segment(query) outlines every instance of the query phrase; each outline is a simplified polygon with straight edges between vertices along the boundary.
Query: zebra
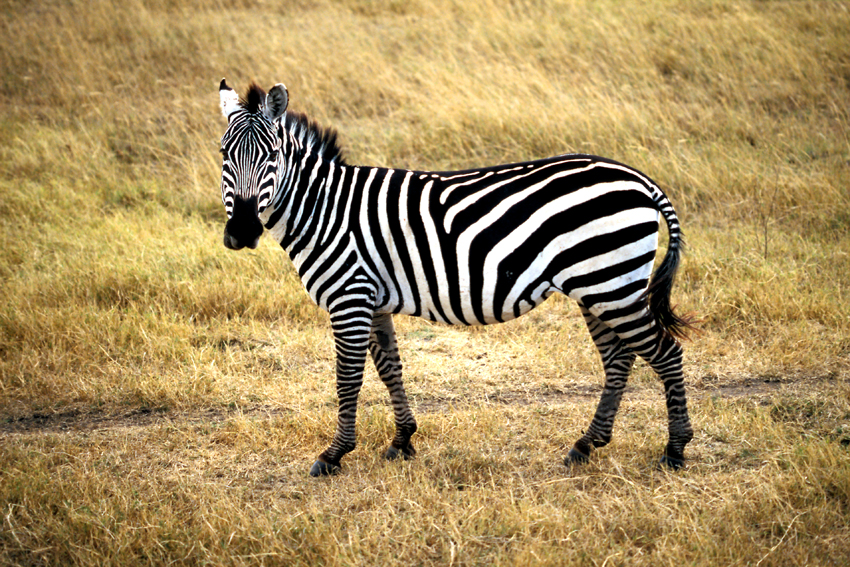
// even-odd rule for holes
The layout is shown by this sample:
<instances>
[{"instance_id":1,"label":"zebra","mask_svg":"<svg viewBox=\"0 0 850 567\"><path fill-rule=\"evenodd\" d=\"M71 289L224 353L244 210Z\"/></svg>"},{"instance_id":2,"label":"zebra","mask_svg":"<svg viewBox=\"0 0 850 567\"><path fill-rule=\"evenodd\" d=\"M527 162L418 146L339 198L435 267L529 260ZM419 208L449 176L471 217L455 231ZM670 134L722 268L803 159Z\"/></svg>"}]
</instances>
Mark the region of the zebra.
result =
<instances>
[{"instance_id":1,"label":"zebra","mask_svg":"<svg viewBox=\"0 0 850 567\"><path fill-rule=\"evenodd\" d=\"M675 470L684 466L684 448L694 435L686 406L681 343L691 322L673 312L669 299L684 243L675 209L657 184L637 170L607 158L583 154L567 154L534 161L459 171L435 172L348 165L333 130L321 127L301 113L287 112L289 93L280 82L267 92L253 83L242 98L222 80L219 86L221 111L229 123L221 139L222 168L221 193L227 216L223 242L228 249L255 248L265 229L288 253L310 298L329 314L336 352L337 426L331 442L309 469L312 477L339 473L341 458L355 448L356 409L368 351L390 395L396 433L383 457L410 459L416 454L411 438L418 428L402 383L402 369L392 315L404 314L456 325L485 325L508 321L527 313L557 291L576 300L604 366L605 384L592 421L564 458L566 466L587 462L593 449L607 445L630 370L637 356L647 361L663 383L668 414L668 443L659 463ZM666 254L653 274L661 216L670 232Z\"/></svg>"}]
</instances>

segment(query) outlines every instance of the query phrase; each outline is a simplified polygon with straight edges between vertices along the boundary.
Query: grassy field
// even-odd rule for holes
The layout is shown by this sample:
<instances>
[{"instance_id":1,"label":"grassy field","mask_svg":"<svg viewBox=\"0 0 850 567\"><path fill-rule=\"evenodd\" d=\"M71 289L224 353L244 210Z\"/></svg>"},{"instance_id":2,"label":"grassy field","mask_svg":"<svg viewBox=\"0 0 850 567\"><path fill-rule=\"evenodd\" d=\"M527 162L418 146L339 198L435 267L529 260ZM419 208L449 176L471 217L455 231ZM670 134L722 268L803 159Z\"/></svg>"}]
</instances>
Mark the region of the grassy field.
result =
<instances>
[{"instance_id":1,"label":"grassy field","mask_svg":"<svg viewBox=\"0 0 850 567\"><path fill-rule=\"evenodd\" d=\"M850 10L844 2L716 1L345 1L0 0L0 309L0 565L90 565L848 565L850 558ZM342 476L309 479L308 467L330 441L336 416L332 344L327 316L311 304L280 247L265 240L257 250L234 253L222 247L218 141L226 126L218 108L218 83L223 75L233 87L287 83L292 107L339 131L349 162L423 169L462 168L581 151L612 157L645 171L663 186L678 210L689 246L673 297L680 310L698 315L701 330L686 346L686 374L695 433L683 472L655 469L667 438L662 388L645 365L638 365L625 395L613 442L583 467L566 469L561 458L590 421L602 384L601 365L575 305L556 298L517 322L466 330L400 317L396 322L411 402L420 422L415 461L387 463L379 457L394 432L387 394L370 366L361 396L358 449L345 458Z\"/></svg>"}]
</instances>

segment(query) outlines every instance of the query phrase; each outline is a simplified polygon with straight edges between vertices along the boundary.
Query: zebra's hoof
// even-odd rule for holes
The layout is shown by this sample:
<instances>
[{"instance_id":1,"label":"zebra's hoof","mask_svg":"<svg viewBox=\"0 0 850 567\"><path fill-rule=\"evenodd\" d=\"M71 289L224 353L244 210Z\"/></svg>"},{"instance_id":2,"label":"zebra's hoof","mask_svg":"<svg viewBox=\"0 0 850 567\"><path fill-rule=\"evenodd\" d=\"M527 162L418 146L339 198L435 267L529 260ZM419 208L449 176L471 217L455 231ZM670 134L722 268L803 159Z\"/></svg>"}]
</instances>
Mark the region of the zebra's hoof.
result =
<instances>
[{"instance_id":1,"label":"zebra's hoof","mask_svg":"<svg viewBox=\"0 0 850 567\"><path fill-rule=\"evenodd\" d=\"M588 462L589 456L582 453L575 448L571 448L565 460L565 465L567 466L584 464Z\"/></svg>"},{"instance_id":2,"label":"zebra's hoof","mask_svg":"<svg viewBox=\"0 0 850 567\"><path fill-rule=\"evenodd\" d=\"M310 476L312 477L329 476L339 474L341 470L340 466L327 463L317 460L312 466L310 470Z\"/></svg>"},{"instance_id":3,"label":"zebra's hoof","mask_svg":"<svg viewBox=\"0 0 850 567\"><path fill-rule=\"evenodd\" d=\"M415 457L416 452L412 444L408 444L404 449L398 449L394 446L390 446L384 454L384 458L387 460L395 460L400 457L404 460L409 460Z\"/></svg>"},{"instance_id":4,"label":"zebra's hoof","mask_svg":"<svg viewBox=\"0 0 850 567\"><path fill-rule=\"evenodd\" d=\"M663 468L668 468L674 471L680 470L684 467L685 463L683 459L672 457L668 455L663 455L660 460L659 466Z\"/></svg>"}]
</instances>

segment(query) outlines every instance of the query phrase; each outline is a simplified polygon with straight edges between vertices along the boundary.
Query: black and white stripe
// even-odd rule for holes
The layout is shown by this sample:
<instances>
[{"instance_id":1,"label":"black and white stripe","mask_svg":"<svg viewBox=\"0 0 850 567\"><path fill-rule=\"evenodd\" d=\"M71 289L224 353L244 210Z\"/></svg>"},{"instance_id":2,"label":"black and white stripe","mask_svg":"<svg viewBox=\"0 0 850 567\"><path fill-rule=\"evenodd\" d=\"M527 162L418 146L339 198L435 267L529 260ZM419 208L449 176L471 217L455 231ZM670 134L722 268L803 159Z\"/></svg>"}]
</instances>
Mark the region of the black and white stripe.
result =
<instances>
[{"instance_id":1,"label":"black and white stripe","mask_svg":"<svg viewBox=\"0 0 850 567\"><path fill-rule=\"evenodd\" d=\"M631 167L596 156L571 154L524 163L453 172L423 172L348 165L342 158L333 132L321 129L301 115L285 112L289 98L282 84L265 93L254 85L242 100L222 81L220 88L222 109L230 124L222 139L222 197L230 217L225 228L226 247L255 246L265 227L289 254L310 297L330 314L336 346L339 422L332 444L320 456L310 474L325 474L338 470L340 459L354 448L356 408L367 350L390 391L398 431L386 456L411 456L414 451L409 439L417 427L405 395L391 314L401 313L453 324L476 325L508 321L530 311L555 291L576 299L602 358L607 380L591 426L570 451L568 462L586 460L592 448L606 445L634 357L645 358L664 383L669 417L669 441L663 461L676 468L683 464L683 449L692 436L682 378L682 349L676 338L688 325L670 309L669 297L682 246L679 223L672 205L656 183ZM652 274L662 216L670 234L668 250L656 274Z\"/></svg>"}]
</instances>

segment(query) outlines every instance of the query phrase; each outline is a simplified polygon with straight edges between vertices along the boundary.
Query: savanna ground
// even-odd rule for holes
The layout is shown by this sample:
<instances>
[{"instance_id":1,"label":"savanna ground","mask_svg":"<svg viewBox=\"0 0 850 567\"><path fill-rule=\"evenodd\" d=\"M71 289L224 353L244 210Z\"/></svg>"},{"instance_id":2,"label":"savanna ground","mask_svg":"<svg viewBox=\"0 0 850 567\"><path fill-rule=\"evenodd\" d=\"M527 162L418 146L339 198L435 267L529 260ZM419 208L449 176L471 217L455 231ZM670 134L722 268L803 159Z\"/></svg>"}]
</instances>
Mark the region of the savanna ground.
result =
<instances>
[{"instance_id":1,"label":"savanna ground","mask_svg":"<svg viewBox=\"0 0 850 567\"><path fill-rule=\"evenodd\" d=\"M0 0L0 283L0 564L443 565L848 565L850 554L850 5L842 2L584 1L567 2L357 1ZM689 245L673 296L681 311L698 314L701 330L686 346L686 374L695 431L685 470L675 473L655 468L667 437L662 388L644 365L638 365L624 399L613 442L583 467L568 469L560 461L591 417L602 382L600 364L574 304L556 299L512 324L465 330L399 317L397 323L409 394L420 423L415 461L387 463L379 457L393 433L387 396L370 366L361 399L358 449L344 459L342 476L316 480L306 471L330 439L335 419L332 345L327 317L310 304L282 251L271 242L238 254L223 249L218 147L223 125L216 86L223 75L232 86L288 84L292 107L339 131L350 162L424 169L463 168L582 150L631 163L657 179L678 209Z\"/></svg>"}]
</instances>

